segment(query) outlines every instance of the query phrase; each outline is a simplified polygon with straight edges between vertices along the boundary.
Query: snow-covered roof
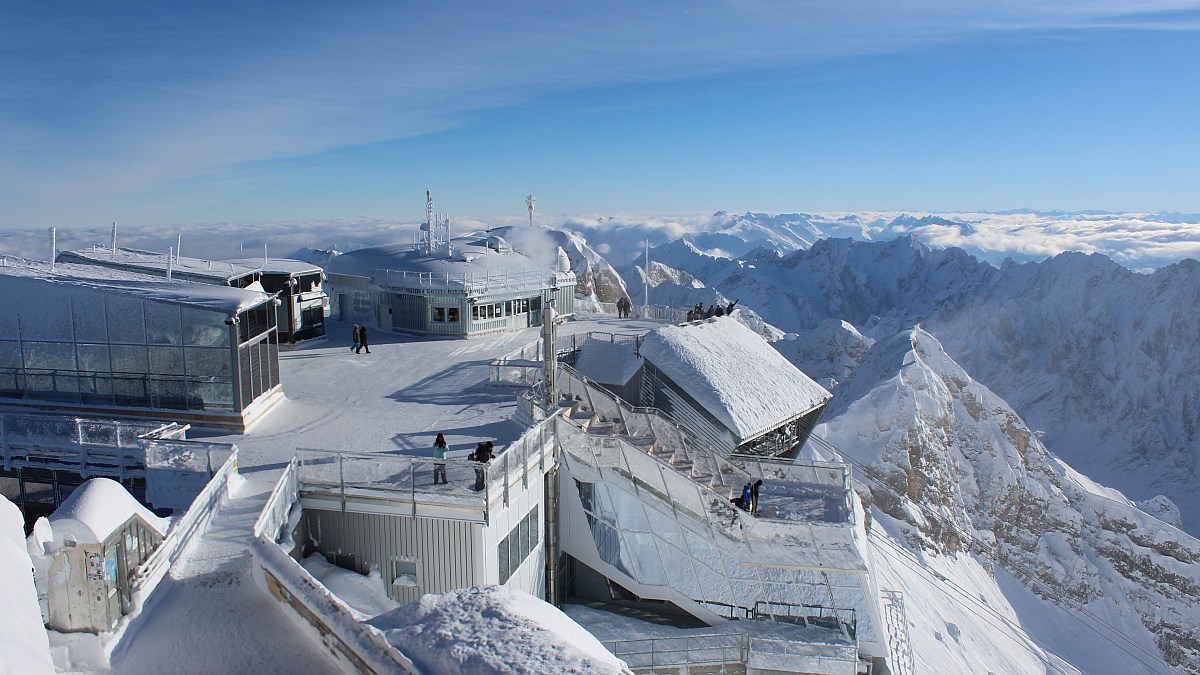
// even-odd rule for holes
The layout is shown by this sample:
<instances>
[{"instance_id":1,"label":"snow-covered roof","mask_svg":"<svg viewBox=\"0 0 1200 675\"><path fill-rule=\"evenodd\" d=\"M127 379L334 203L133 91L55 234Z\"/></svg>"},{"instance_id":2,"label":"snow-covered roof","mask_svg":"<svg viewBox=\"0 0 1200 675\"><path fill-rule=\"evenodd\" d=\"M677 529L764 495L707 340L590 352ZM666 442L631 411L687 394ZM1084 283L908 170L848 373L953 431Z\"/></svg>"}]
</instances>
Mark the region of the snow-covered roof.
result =
<instances>
[{"instance_id":1,"label":"snow-covered roof","mask_svg":"<svg viewBox=\"0 0 1200 675\"><path fill-rule=\"evenodd\" d=\"M406 287L441 288L457 288L487 285L500 280L508 280L501 284L513 287L549 286L555 277L556 269L540 264L523 254L502 246L503 253L488 245L490 238L485 235L476 234L452 240L452 253L448 256L444 254L428 254L411 244L394 244L371 247L345 253L330 260L326 269L330 273L372 278L375 284Z\"/></svg>"},{"instance_id":2,"label":"snow-covered roof","mask_svg":"<svg viewBox=\"0 0 1200 675\"><path fill-rule=\"evenodd\" d=\"M185 281L166 282L162 277L84 264L63 262L55 263L52 272L50 263L0 255L0 285L7 278L24 278L58 286L64 292L71 288L80 288L132 296L145 300L174 303L233 313L265 302L271 297L260 290L244 289Z\"/></svg>"},{"instance_id":3,"label":"snow-covered roof","mask_svg":"<svg viewBox=\"0 0 1200 675\"><path fill-rule=\"evenodd\" d=\"M556 607L525 592L505 586L477 586L436 595L428 594L412 604L374 618L369 623L383 631L390 642L412 659L422 672L479 675L538 673L616 674L629 672L624 663L605 649L598 639Z\"/></svg>"},{"instance_id":4,"label":"snow-covered roof","mask_svg":"<svg viewBox=\"0 0 1200 675\"><path fill-rule=\"evenodd\" d=\"M704 321L658 328L645 335L639 353L742 439L757 437L800 415L828 402L832 395L793 365L761 337L738 321L725 317L715 317Z\"/></svg>"},{"instance_id":5,"label":"snow-covered roof","mask_svg":"<svg viewBox=\"0 0 1200 675\"><path fill-rule=\"evenodd\" d=\"M120 483L108 478L92 478L76 489L48 518L54 533L55 540L61 544L68 535L80 543L101 543L135 514L161 534L166 534L167 520L158 517L139 503Z\"/></svg>"},{"instance_id":6,"label":"snow-covered roof","mask_svg":"<svg viewBox=\"0 0 1200 675\"><path fill-rule=\"evenodd\" d=\"M63 261L137 271L143 270L156 276L165 276L168 266L168 254L164 253L118 247L114 255L111 248L94 247L75 251L63 251L58 254L58 260ZM227 261L215 261L179 256L172 266L172 274L182 277L192 277L216 283L226 283L231 280L256 272L259 266L249 266Z\"/></svg>"},{"instance_id":7,"label":"snow-covered roof","mask_svg":"<svg viewBox=\"0 0 1200 675\"><path fill-rule=\"evenodd\" d=\"M323 269L315 264L296 259L270 258L266 260L259 258L246 258L223 261L238 266L257 270L266 274L283 274L298 275L320 273Z\"/></svg>"},{"instance_id":8,"label":"snow-covered roof","mask_svg":"<svg viewBox=\"0 0 1200 675\"><path fill-rule=\"evenodd\" d=\"M601 384L626 385L642 365L634 350L633 344L621 344L590 337L581 346L574 368L588 378Z\"/></svg>"}]
</instances>

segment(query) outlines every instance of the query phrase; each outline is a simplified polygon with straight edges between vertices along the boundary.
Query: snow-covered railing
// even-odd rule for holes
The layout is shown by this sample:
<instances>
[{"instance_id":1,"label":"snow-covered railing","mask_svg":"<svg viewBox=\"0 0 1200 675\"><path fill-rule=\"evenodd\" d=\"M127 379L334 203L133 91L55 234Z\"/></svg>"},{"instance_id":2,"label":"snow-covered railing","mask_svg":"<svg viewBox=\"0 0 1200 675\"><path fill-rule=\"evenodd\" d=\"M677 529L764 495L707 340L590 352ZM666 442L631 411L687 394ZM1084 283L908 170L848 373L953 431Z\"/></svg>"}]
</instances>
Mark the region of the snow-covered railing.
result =
<instances>
[{"instance_id":1,"label":"snow-covered railing","mask_svg":"<svg viewBox=\"0 0 1200 675\"><path fill-rule=\"evenodd\" d=\"M63 469L77 472L84 476L101 475L121 478L145 476L146 455L142 439L159 439L181 437L188 427L173 423L102 420L61 416L0 413L0 460L5 469L28 466Z\"/></svg>"},{"instance_id":2,"label":"snow-covered railing","mask_svg":"<svg viewBox=\"0 0 1200 675\"><path fill-rule=\"evenodd\" d=\"M769 638L751 637L749 641L747 653L747 666L755 672L790 672L821 673L827 675L857 675L859 663L857 644L824 644Z\"/></svg>"},{"instance_id":3,"label":"snow-covered railing","mask_svg":"<svg viewBox=\"0 0 1200 675\"><path fill-rule=\"evenodd\" d=\"M666 670L688 672L690 668L698 668L707 673L744 672L749 646L748 636L740 633L715 633L696 635L626 639L603 641L603 646L623 661L635 672L657 673Z\"/></svg>"},{"instance_id":4,"label":"snow-covered railing","mask_svg":"<svg viewBox=\"0 0 1200 675\"><path fill-rule=\"evenodd\" d=\"M221 467L213 474L206 487L196 496L191 505L181 517L175 519L166 537L134 576L131 588L131 596L137 597L152 590L171 566L185 554L189 547L207 527L222 498L231 488L230 482L238 479L238 450L234 445L231 454Z\"/></svg>"},{"instance_id":5,"label":"snow-covered railing","mask_svg":"<svg viewBox=\"0 0 1200 675\"><path fill-rule=\"evenodd\" d=\"M289 515L299 499L298 480L299 460L294 457L289 463L277 482L253 527L253 534L255 538L266 537L272 541L276 541L281 535L281 529L288 520Z\"/></svg>"},{"instance_id":6,"label":"snow-covered railing","mask_svg":"<svg viewBox=\"0 0 1200 675\"><path fill-rule=\"evenodd\" d=\"M645 319L654 320L678 324L686 322L687 318L687 310L672 307L663 305L635 305L633 307L633 317L639 319Z\"/></svg>"},{"instance_id":7,"label":"snow-covered railing","mask_svg":"<svg viewBox=\"0 0 1200 675\"><path fill-rule=\"evenodd\" d=\"M280 546L279 539L292 511L297 507L299 462L294 458L276 484L254 527L254 542L251 549L255 579L268 594L282 605L291 619L312 639L323 647L344 671L363 673L418 673L411 660L389 643L381 631L358 620L354 611L326 588Z\"/></svg>"},{"instance_id":8,"label":"snow-covered railing","mask_svg":"<svg viewBox=\"0 0 1200 675\"><path fill-rule=\"evenodd\" d=\"M514 291L544 288L552 284L575 283L574 273L556 273L549 270L531 270L490 272L445 272L441 274L426 272L378 268L373 270L372 281L379 286L394 289L401 289L421 292L434 290L445 291L457 291L468 295L507 291Z\"/></svg>"}]
</instances>

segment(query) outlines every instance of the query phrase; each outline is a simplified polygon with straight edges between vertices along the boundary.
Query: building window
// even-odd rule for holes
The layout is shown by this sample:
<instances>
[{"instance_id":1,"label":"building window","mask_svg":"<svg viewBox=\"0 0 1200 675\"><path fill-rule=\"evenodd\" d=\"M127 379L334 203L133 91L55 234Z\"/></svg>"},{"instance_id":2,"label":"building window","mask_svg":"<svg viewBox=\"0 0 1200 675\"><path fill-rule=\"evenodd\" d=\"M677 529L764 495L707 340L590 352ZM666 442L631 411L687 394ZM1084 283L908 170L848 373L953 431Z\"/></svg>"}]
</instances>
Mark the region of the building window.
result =
<instances>
[{"instance_id":1,"label":"building window","mask_svg":"<svg viewBox=\"0 0 1200 675\"><path fill-rule=\"evenodd\" d=\"M433 307L433 323L444 323L446 320L446 313L445 308L439 307Z\"/></svg>"},{"instance_id":2,"label":"building window","mask_svg":"<svg viewBox=\"0 0 1200 675\"><path fill-rule=\"evenodd\" d=\"M460 321L459 314L459 310L456 306L451 308L447 308L447 321L450 323L457 323Z\"/></svg>"}]
</instances>

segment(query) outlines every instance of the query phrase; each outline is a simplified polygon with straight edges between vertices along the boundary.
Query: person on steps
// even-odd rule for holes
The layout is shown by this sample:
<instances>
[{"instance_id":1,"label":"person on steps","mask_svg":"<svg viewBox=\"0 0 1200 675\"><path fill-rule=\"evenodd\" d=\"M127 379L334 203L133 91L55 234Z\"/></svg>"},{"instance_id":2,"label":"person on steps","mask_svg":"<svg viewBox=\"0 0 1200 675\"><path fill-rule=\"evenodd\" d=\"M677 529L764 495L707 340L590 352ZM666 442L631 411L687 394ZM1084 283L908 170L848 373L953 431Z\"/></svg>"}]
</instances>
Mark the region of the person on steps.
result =
<instances>
[{"instance_id":1,"label":"person on steps","mask_svg":"<svg viewBox=\"0 0 1200 675\"><path fill-rule=\"evenodd\" d=\"M443 460L447 457L448 446L443 434L439 432L435 440L433 447L433 455L436 460ZM439 484L439 476L441 484L448 484L446 473L446 466L444 462L435 462L434 466L433 479L434 485Z\"/></svg>"}]
</instances>

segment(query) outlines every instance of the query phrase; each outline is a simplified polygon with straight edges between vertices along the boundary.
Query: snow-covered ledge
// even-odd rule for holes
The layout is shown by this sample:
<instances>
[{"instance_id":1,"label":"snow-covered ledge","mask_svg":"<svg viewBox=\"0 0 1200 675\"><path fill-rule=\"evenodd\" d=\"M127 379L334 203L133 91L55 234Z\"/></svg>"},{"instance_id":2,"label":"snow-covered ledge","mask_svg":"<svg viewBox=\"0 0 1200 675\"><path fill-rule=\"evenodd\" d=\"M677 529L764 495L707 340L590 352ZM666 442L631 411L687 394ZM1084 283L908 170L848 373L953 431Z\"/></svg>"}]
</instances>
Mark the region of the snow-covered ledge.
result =
<instances>
[{"instance_id":1,"label":"snow-covered ledge","mask_svg":"<svg viewBox=\"0 0 1200 675\"><path fill-rule=\"evenodd\" d=\"M340 669L349 673L418 673L412 662L389 643L381 631L358 620L353 610L321 584L282 547L281 540L291 545L291 528L298 520L300 508L298 497L298 460L293 459L275 486L253 530L254 538L251 548L254 579L271 597L280 603L280 607L306 635L327 649Z\"/></svg>"},{"instance_id":2,"label":"snow-covered ledge","mask_svg":"<svg viewBox=\"0 0 1200 675\"><path fill-rule=\"evenodd\" d=\"M224 494L232 490L240 479L238 472L238 449L232 445L232 452L226 461L214 474L206 486L196 497L184 515L174 520L167 535L157 549L150 555L134 577L130 593L132 606L127 614L121 618L113 632L103 634L105 651L110 663L114 652L119 649L124 631L140 613L152 606L156 598L153 592L172 566L185 555L190 547L206 529Z\"/></svg>"}]
</instances>

